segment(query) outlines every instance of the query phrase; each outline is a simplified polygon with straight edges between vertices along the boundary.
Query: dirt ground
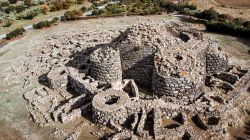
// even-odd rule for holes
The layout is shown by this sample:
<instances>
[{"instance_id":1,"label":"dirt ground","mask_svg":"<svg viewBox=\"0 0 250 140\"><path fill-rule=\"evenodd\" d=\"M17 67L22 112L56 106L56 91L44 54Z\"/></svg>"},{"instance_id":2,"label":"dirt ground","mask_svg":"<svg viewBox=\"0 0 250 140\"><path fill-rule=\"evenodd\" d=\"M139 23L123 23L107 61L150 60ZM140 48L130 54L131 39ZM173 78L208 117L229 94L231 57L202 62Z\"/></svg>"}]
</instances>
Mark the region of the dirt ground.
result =
<instances>
[{"instance_id":1,"label":"dirt ground","mask_svg":"<svg viewBox=\"0 0 250 140\"><path fill-rule=\"evenodd\" d=\"M157 16L152 16L140 17L142 16L127 17L111 18L103 20L104 19L95 19L83 21L77 21L59 24L58 26L44 30L39 30L27 33L24 37L19 40L12 42L0 49L0 78L2 83L0 85L0 140L13 140L17 139L19 140L26 139L31 140L56 139L51 134L57 126L58 127L64 129L69 129L75 122L66 125L60 124L56 124L56 126L47 127L40 127L32 121L26 109L27 103L23 98L23 94L35 88L40 86L37 80L27 88L22 88L24 84L24 79L28 76L24 74L17 74L17 70L21 70L24 62L28 57L27 51L31 51L36 48L42 47L38 44L42 43L45 36L56 34L66 34L69 32L82 32L85 30L93 31L93 32L110 30L121 31L125 30L129 26L142 22L145 22L149 20L158 21L169 19L170 20L176 20L175 18L164 15L159 15ZM212 37L218 41L222 45L224 50L228 52L233 63L245 65L250 65L250 55L246 53L250 48L250 41L229 36L207 33ZM95 126L91 126L85 129L80 138L81 140L90 139L97 139L97 137L91 134L92 130L97 129ZM79 121L85 120L84 118L81 120L76 120Z\"/></svg>"},{"instance_id":2,"label":"dirt ground","mask_svg":"<svg viewBox=\"0 0 250 140\"><path fill-rule=\"evenodd\" d=\"M197 6L199 10L203 10L211 8L213 8L217 11L221 13L228 14L234 17L235 18L239 17L248 20L250 20L250 1L248 0L190 0L190 2L196 5L198 5ZM222 6L223 5L225 6ZM242 6L244 7L241 7Z\"/></svg>"},{"instance_id":3,"label":"dirt ground","mask_svg":"<svg viewBox=\"0 0 250 140\"><path fill-rule=\"evenodd\" d=\"M215 0L218 4L227 6L240 7L250 7L250 1L248 0Z\"/></svg>"}]
</instances>

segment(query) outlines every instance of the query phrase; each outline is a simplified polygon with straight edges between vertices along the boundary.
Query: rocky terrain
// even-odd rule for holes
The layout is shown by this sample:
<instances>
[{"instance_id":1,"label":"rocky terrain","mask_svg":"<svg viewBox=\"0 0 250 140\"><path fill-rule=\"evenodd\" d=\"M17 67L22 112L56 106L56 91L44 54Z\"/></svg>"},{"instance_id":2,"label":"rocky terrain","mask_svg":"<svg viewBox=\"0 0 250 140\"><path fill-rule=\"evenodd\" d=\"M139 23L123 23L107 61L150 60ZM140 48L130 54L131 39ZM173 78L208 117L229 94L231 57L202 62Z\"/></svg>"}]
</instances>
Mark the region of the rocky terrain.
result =
<instances>
[{"instance_id":1,"label":"rocky terrain","mask_svg":"<svg viewBox=\"0 0 250 140\"><path fill-rule=\"evenodd\" d=\"M7 67L2 67L3 75L4 88L8 89L6 85L12 86L17 85L15 89L5 90L6 94L11 93L14 97L17 92L26 99L26 103L24 102L22 108L26 108L32 121L39 125L39 129L49 130L49 135L50 139L87 139L107 138L114 139L129 138L133 139L142 138L150 138L161 139L164 133L170 138L178 138L185 137L197 139L213 138L215 139L228 137L231 133L227 128L235 128L245 125L244 118L247 116L249 107L249 78L248 67L231 66L223 71L224 63L222 68L218 69L220 71L218 75L211 75L207 81L205 89L205 95L199 95L193 105L187 102L188 106L182 109L176 110L180 107L178 102L166 102L165 98L156 98L151 95L146 95L141 88L145 82L141 81L140 74L134 77L130 72L126 76L127 79L122 80L118 70L129 65L116 65L114 71L114 78L108 80L97 72L93 74L91 67L94 65L97 70L104 65L110 65L105 60L115 60L114 63L121 61L116 56L117 52L112 50L103 51L99 54L90 56L98 48L102 49L108 46L125 47L121 52L121 59L128 57L124 54L130 53L125 49L131 47L127 44L132 44L137 47L146 46L161 46L161 44L149 44L151 43L167 37L165 33L159 35L162 37L156 37L160 29L156 26L147 28L143 25L125 30L132 22L124 22L124 17L117 21L112 19L109 23L95 23L80 31L70 30L57 33L51 33L39 39L33 37L28 44L33 46L20 53L26 54L19 61L14 60L11 65L6 64ZM124 122L125 120L119 118L118 122L114 121L108 122L106 118L98 118L98 111L94 110L104 109L102 104L99 108L94 107L103 100L107 100L108 104L114 102L107 98L101 99L110 94L121 95L121 105L126 108L127 100L131 98L131 102L132 110L128 112L141 114L140 120L153 119L154 127L160 127L159 123L169 130L163 132L155 128L152 135L151 128L142 128L136 125L137 132L130 131L116 124ZM179 76L187 76L186 69L180 66L186 65L190 67L197 66L197 71L188 71L195 74L187 79L194 83L200 83L203 79L205 74L198 65L202 65L199 60L195 63L188 59L184 59L187 63L179 63L180 69L176 74L173 69L167 70L170 75L179 74ZM187 36L181 35L170 43L175 44L192 46L201 41L200 34L196 34L198 42L189 44L186 43ZM186 55L172 58L182 59L188 57L201 55L199 53L187 54L184 51L176 50L173 52L179 52ZM29 132L22 131L21 133L28 139L32 138L43 139L37 132L35 136ZM166 107L168 111L160 111L158 106ZM105 58L108 53L113 53L115 57ZM186 112L187 110L196 112L193 116ZM145 39L138 43L138 35ZM145 18L138 23L144 22L151 23ZM127 40L127 34L131 30L130 39ZM175 61L173 60L164 58L164 62ZM112 116L113 112L105 114L104 116ZM142 123L148 121L140 121L137 125L145 125ZM158 74L162 74L167 71L163 69ZM163 18L159 16L156 20L160 21ZM106 27L112 23L115 27ZM127 111L126 111L121 113L123 118ZM213 41L205 43L212 44L217 42ZM167 23L175 24L175 22L165 21ZM168 38L177 37L170 34ZM202 48L192 48L196 51ZM122 89L121 94L116 90ZM171 52L164 52L170 56ZM102 64L95 62L101 60ZM152 72L150 69L144 73ZM217 51L222 48L217 46ZM119 46L119 42L125 43ZM143 74L146 80L147 74ZM152 122L148 120L150 127ZM190 25L184 24L185 28ZM18 128L25 126L14 126ZM120 22L121 25L114 25ZM27 44L20 44L21 47ZM176 119L173 124L170 122ZM154 36L151 38L146 38L149 36ZM227 58L220 57L222 60ZM137 82L140 85L138 89ZM99 95L93 98L95 94ZM134 79L136 83L132 80L128 79ZM81 87L83 82L84 87ZM138 32L133 29L139 30Z\"/></svg>"}]
</instances>

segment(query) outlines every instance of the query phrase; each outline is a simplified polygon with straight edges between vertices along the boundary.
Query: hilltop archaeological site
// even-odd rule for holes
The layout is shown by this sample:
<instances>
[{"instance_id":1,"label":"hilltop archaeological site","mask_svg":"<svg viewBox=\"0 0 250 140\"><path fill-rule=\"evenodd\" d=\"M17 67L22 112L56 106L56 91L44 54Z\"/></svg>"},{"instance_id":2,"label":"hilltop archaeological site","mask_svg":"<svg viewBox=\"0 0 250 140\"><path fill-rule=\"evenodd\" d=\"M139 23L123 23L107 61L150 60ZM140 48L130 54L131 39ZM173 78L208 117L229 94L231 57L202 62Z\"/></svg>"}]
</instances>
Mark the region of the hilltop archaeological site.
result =
<instances>
[{"instance_id":1,"label":"hilltop archaeological site","mask_svg":"<svg viewBox=\"0 0 250 140\"><path fill-rule=\"evenodd\" d=\"M231 64L228 55L218 43L204 34L190 27L187 23L167 21L153 22L149 21L131 26L124 31L104 31L96 33L88 32L49 35L45 37L45 43L34 52L26 52L28 58L25 71L30 74L25 80L24 87L29 85L33 81L38 81L42 86L25 93L24 97L27 101L27 109L32 120L41 127L57 127L52 134L55 139L61 139L74 140L79 139L81 134L94 126L98 128L93 133L96 137L111 140L124 140L155 139L159 140L188 139L200 140L207 139L226 139L230 134L230 127L239 127L244 125L244 115L249 114L248 106L250 101L250 74L249 67ZM65 130L58 126L67 125L80 119L84 120Z\"/></svg>"}]
</instances>

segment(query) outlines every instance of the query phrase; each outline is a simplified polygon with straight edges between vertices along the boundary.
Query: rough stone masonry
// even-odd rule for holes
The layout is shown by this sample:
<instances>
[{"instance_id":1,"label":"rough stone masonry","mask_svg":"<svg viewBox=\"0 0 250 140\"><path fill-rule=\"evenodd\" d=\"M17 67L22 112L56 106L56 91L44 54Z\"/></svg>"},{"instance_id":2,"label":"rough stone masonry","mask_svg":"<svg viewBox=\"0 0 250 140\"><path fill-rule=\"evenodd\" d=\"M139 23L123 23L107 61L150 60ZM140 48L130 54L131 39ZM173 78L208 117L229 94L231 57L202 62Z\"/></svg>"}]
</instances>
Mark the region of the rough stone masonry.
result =
<instances>
[{"instance_id":1,"label":"rough stone masonry","mask_svg":"<svg viewBox=\"0 0 250 140\"><path fill-rule=\"evenodd\" d=\"M52 108L51 111L54 121L69 122L79 117L91 116L90 120L99 125L104 125L116 131L106 139L116 140L119 139L186 139L223 139L228 133L228 124L237 126L241 124L236 122L242 119L230 117L236 112L241 111L233 107L238 98L246 93L250 84L250 74L247 68L238 67L229 65L227 55L223 52L218 44L198 31L188 27L184 24L180 22L167 22L155 23L151 22L137 25L130 27L109 43L92 49L86 56L79 56L80 60L76 64L81 64L81 69L64 66L57 68L53 68L47 75L47 80L52 90L70 88L80 96L70 98L69 102L57 107ZM35 100L27 93L25 97L29 100Z\"/></svg>"}]
</instances>

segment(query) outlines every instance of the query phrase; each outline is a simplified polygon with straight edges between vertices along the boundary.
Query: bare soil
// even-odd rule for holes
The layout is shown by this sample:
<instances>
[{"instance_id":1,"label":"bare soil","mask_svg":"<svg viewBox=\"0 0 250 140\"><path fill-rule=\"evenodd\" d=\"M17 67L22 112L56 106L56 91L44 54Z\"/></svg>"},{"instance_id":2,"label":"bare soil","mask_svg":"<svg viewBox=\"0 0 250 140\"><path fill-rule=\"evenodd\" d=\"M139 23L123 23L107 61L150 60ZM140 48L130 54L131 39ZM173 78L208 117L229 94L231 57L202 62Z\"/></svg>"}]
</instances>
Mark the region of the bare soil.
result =
<instances>
[{"instance_id":1,"label":"bare soil","mask_svg":"<svg viewBox=\"0 0 250 140\"><path fill-rule=\"evenodd\" d=\"M250 1L248 0L215 0L218 4L227 6L240 7L250 7Z\"/></svg>"},{"instance_id":2,"label":"bare soil","mask_svg":"<svg viewBox=\"0 0 250 140\"><path fill-rule=\"evenodd\" d=\"M213 8L220 13L227 14L235 18L242 18L248 20L250 20L250 1L248 0L190 0L190 3L196 4L199 10L203 10L211 8ZM244 7L241 7L242 6Z\"/></svg>"}]
</instances>

